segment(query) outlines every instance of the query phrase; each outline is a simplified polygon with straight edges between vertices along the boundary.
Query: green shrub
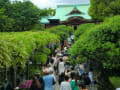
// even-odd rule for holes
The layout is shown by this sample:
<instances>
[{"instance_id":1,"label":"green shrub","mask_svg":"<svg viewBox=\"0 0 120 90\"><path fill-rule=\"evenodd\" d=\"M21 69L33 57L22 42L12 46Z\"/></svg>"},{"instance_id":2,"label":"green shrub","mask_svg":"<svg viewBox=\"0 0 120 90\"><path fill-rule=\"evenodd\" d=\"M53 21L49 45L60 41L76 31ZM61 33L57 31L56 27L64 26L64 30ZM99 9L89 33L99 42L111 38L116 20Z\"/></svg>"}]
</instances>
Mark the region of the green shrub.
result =
<instances>
[{"instance_id":1,"label":"green shrub","mask_svg":"<svg viewBox=\"0 0 120 90\"><path fill-rule=\"evenodd\" d=\"M104 64L104 68L116 68L120 67L119 62L120 64L119 60L120 56L120 20L119 22L120 16L116 16L112 18L111 18L103 23L94 27L87 31L83 34L80 37L78 41L76 41L76 43L72 46L71 51L71 55L74 56L79 56L79 60L82 62L85 62L89 60L99 61L99 60Z\"/></svg>"},{"instance_id":2,"label":"green shrub","mask_svg":"<svg viewBox=\"0 0 120 90\"><path fill-rule=\"evenodd\" d=\"M32 52L37 49L37 50L39 49L43 52L47 55L49 53L50 53L49 49L45 48L40 49L42 47L44 47L48 45L54 43L58 43L59 45L59 37L57 35L46 32L40 31L38 32L16 32L6 33L8 32L4 33L0 33L0 68L7 67L7 68L11 67L11 66L15 68L18 67L23 67L24 69L27 60L31 55ZM43 49L47 50L48 51L43 51ZM46 57L45 54L44 56Z\"/></svg>"},{"instance_id":3,"label":"green shrub","mask_svg":"<svg viewBox=\"0 0 120 90\"><path fill-rule=\"evenodd\" d=\"M90 28L92 28L96 25L93 23L88 23L80 25L79 25L77 29L74 34L75 36L75 40L78 40L81 35L88 30L90 30Z\"/></svg>"},{"instance_id":4,"label":"green shrub","mask_svg":"<svg viewBox=\"0 0 120 90\"><path fill-rule=\"evenodd\" d=\"M111 82L114 86L116 88L120 88L120 77L111 77L109 78Z\"/></svg>"},{"instance_id":5,"label":"green shrub","mask_svg":"<svg viewBox=\"0 0 120 90\"><path fill-rule=\"evenodd\" d=\"M94 68L95 71L97 75L97 78L100 84L104 84L103 86L98 88L98 90L104 90L108 89L110 90L114 90L114 88L112 84L110 82L108 78L110 74L107 71L107 70L116 69L118 70L120 67L120 34L120 16L114 16L114 17L107 19L102 23L101 24L94 27L89 30L88 30L80 36L80 37L75 43L72 47L70 51L71 56L71 60L75 60L77 64L78 63L89 63L92 68ZM78 60L76 60L72 57L75 57L78 56Z\"/></svg>"},{"instance_id":6,"label":"green shrub","mask_svg":"<svg viewBox=\"0 0 120 90\"><path fill-rule=\"evenodd\" d=\"M60 40L65 40L69 37L72 32L73 34L73 30L74 31L72 27L64 25L60 25L46 30L47 31L55 34L59 36L60 36Z\"/></svg>"}]
</instances>

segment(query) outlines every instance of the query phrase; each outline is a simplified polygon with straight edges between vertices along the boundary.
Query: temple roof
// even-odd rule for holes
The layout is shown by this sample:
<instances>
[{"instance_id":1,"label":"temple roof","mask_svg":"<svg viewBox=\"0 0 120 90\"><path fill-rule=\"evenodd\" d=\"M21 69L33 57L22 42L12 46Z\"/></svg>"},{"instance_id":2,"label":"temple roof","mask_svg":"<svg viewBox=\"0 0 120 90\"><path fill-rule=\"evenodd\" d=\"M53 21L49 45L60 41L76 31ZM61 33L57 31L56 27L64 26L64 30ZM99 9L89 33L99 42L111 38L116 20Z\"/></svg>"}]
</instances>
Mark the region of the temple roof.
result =
<instances>
[{"instance_id":1,"label":"temple roof","mask_svg":"<svg viewBox=\"0 0 120 90\"><path fill-rule=\"evenodd\" d=\"M51 18L49 17L41 17L43 18L39 21L43 24L49 24L49 22L48 18Z\"/></svg>"},{"instance_id":2,"label":"temple roof","mask_svg":"<svg viewBox=\"0 0 120 90\"><path fill-rule=\"evenodd\" d=\"M57 5L56 12L55 16L50 17L46 18L42 18L41 20L42 22L40 23L44 23L47 22L48 24L49 20L57 19L62 22L67 20L68 18L75 17L79 17L83 18L87 20L91 19L91 18L88 14L88 10L90 6L90 4L79 4L77 5Z\"/></svg>"}]
</instances>

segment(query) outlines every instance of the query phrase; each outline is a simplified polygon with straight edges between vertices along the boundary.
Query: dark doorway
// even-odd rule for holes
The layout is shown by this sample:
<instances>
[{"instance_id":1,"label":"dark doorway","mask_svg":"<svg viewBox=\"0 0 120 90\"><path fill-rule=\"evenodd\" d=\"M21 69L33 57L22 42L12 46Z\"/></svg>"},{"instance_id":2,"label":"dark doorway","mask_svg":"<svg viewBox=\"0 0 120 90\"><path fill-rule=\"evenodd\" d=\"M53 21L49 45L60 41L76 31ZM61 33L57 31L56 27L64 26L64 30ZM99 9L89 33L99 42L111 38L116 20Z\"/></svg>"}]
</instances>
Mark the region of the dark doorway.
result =
<instances>
[{"instance_id":1,"label":"dark doorway","mask_svg":"<svg viewBox=\"0 0 120 90\"><path fill-rule=\"evenodd\" d=\"M77 30L77 25L75 25L74 28L74 30Z\"/></svg>"}]
</instances>

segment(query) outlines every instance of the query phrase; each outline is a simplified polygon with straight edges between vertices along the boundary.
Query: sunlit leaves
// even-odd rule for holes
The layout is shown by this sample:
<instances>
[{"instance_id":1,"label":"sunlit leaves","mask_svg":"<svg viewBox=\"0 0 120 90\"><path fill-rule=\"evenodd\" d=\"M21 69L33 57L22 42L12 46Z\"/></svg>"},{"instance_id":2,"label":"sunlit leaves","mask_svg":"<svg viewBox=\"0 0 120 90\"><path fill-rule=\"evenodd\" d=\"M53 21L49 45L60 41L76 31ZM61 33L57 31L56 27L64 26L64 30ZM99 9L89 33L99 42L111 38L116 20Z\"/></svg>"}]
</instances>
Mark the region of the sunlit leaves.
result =
<instances>
[{"instance_id":1,"label":"sunlit leaves","mask_svg":"<svg viewBox=\"0 0 120 90\"><path fill-rule=\"evenodd\" d=\"M4 67L8 67L7 68L11 66L15 68L17 67L21 67L24 68L27 60L27 58L28 60L32 52L34 52L35 49L38 49L42 47L40 46L44 46L54 43L54 42L59 43L59 41L58 36L57 36L53 34L51 34L47 32L18 32L14 33L13 32L9 33L0 33L0 68ZM42 51L40 52L44 52L46 55L51 51L44 49L48 52L40 50Z\"/></svg>"}]
</instances>

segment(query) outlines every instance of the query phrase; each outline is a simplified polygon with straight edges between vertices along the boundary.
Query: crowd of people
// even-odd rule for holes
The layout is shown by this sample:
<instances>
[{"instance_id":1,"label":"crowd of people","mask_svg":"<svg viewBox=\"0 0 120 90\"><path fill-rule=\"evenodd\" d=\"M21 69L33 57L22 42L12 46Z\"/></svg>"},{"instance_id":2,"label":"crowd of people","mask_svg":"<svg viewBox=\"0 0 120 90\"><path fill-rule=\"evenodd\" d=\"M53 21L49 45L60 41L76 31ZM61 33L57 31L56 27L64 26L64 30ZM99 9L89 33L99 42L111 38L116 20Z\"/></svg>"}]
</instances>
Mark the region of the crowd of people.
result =
<instances>
[{"instance_id":1,"label":"crowd of people","mask_svg":"<svg viewBox=\"0 0 120 90\"><path fill-rule=\"evenodd\" d=\"M42 76L39 71L36 71L34 76L32 82L31 86L29 90L89 90L85 87L87 86L92 87L94 86L94 82L92 68L87 71L85 67L85 64L78 64L74 66L72 65L70 65L69 59L69 55L68 51L73 43L74 43L74 37L72 34L71 38L68 38L67 42L65 41L62 43L61 48L62 49L56 48L55 50L50 56L49 54L46 64L42 65ZM7 83L6 86L4 89L5 90L9 90L5 88L9 85ZM78 59L78 57L75 58ZM55 85L58 84L58 86ZM92 88L91 90L93 90Z\"/></svg>"},{"instance_id":2,"label":"crowd of people","mask_svg":"<svg viewBox=\"0 0 120 90\"><path fill-rule=\"evenodd\" d=\"M69 44L65 43L61 48L63 49L56 48L54 54L53 53L50 57L49 55L48 58L46 65L43 65L42 68L43 72L43 76L42 77L38 76L41 74L37 72L36 71L34 78L33 77L33 82L31 87L30 90L89 90L86 87L86 86L93 87L94 85L93 75L92 68L87 73L84 67L84 65L80 64L79 64L75 66L70 65L69 60L69 55L68 50L71 46L71 44ZM55 87L56 83L59 83L59 87ZM93 90L92 88L91 90Z\"/></svg>"}]
</instances>

